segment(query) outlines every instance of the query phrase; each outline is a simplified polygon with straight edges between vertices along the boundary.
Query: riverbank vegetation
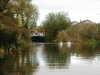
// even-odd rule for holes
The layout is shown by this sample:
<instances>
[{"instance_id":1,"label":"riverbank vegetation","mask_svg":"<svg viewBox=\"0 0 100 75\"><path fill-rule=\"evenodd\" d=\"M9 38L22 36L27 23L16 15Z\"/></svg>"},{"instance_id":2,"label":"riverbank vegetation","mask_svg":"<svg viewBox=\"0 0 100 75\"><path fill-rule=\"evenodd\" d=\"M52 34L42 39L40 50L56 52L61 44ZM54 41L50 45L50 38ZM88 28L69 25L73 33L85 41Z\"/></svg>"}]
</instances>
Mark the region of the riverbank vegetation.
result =
<instances>
[{"instance_id":1,"label":"riverbank vegetation","mask_svg":"<svg viewBox=\"0 0 100 75\"><path fill-rule=\"evenodd\" d=\"M16 49L19 46L24 45L29 42L30 38L29 37L30 34L29 33L28 27L32 29L32 28L36 27L36 22L38 18L38 12L39 14L38 10L37 6L36 6L32 4L31 5L31 0L0 0L0 52L4 51L2 50L10 49L10 47L15 46Z\"/></svg>"},{"instance_id":2,"label":"riverbank vegetation","mask_svg":"<svg viewBox=\"0 0 100 75\"><path fill-rule=\"evenodd\" d=\"M53 41L56 37L58 35L58 31L59 32L63 30L67 30L65 29L68 28L70 25L70 19L67 12L63 12L53 13L54 12L50 13L46 16L44 22L43 20L41 27L40 25L38 29L41 31L43 29L47 30L46 31L45 37L46 39L45 38L46 42L53 42Z\"/></svg>"},{"instance_id":3,"label":"riverbank vegetation","mask_svg":"<svg viewBox=\"0 0 100 75\"><path fill-rule=\"evenodd\" d=\"M71 26L67 29L62 31L60 31L55 40L56 42L60 42L60 40L61 38L63 42L66 42L70 40L71 42L76 43L84 43L95 44L99 44L100 42L100 24L84 24L82 25L77 25Z\"/></svg>"},{"instance_id":4,"label":"riverbank vegetation","mask_svg":"<svg viewBox=\"0 0 100 75\"><path fill-rule=\"evenodd\" d=\"M45 36L46 38L46 42L57 42L57 43L61 41L63 41L65 43L69 41L73 42L74 43L83 43L96 44L100 44L100 24L92 23L86 23L82 24L84 23L80 24L80 23L75 25L71 25L70 18L68 17L68 13L64 12L60 12L58 13L49 13L46 17L44 21L43 21L41 26L39 26L39 30L44 29L46 30Z\"/></svg>"}]
</instances>

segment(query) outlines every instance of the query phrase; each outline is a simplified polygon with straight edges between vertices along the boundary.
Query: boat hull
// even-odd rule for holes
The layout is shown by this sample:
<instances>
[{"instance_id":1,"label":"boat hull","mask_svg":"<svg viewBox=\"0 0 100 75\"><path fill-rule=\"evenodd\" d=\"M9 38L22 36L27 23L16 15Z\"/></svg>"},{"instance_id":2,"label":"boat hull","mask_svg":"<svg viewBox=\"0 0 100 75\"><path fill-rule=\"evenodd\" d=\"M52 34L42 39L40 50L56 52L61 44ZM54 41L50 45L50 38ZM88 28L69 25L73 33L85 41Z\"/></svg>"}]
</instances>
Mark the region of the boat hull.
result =
<instances>
[{"instance_id":1,"label":"boat hull","mask_svg":"<svg viewBox=\"0 0 100 75\"><path fill-rule=\"evenodd\" d=\"M45 42L45 36L32 36L31 38L32 42Z\"/></svg>"}]
</instances>

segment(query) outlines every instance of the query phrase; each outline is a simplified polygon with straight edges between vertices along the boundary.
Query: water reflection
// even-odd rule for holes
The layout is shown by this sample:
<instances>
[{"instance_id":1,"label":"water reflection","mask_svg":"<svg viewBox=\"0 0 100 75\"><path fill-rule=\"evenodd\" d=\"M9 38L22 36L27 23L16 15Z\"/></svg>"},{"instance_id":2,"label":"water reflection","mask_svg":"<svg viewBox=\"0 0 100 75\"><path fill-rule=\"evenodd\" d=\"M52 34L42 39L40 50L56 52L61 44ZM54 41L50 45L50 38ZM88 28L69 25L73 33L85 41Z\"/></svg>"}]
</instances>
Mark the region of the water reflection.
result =
<instances>
[{"instance_id":1,"label":"water reflection","mask_svg":"<svg viewBox=\"0 0 100 75\"><path fill-rule=\"evenodd\" d=\"M46 56L48 65L50 68L51 69L59 68L60 69L64 68L68 68L70 61L69 57L70 57L69 53L67 52L68 53L64 53L60 51L58 51L58 45L56 44L52 45L45 45L46 49ZM61 47L61 49L62 49L62 48Z\"/></svg>"},{"instance_id":2,"label":"water reflection","mask_svg":"<svg viewBox=\"0 0 100 75\"><path fill-rule=\"evenodd\" d=\"M46 64L44 60L45 56L45 48L43 43L39 44L34 44L34 50L38 64L40 65L38 66L45 66Z\"/></svg>"},{"instance_id":3,"label":"water reflection","mask_svg":"<svg viewBox=\"0 0 100 75\"><path fill-rule=\"evenodd\" d=\"M16 56L14 58L10 53L9 58L1 59L0 57L0 75L56 75L54 74L61 75L61 74L64 75L68 74L71 75L99 75L100 73L100 47L92 44L71 44L71 45L70 49L67 45L67 43L63 43L63 45L61 48L59 44L55 43L32 43L31 45L22 47L19 48L17 54L16 52Z\"/></svg>"}]
</instances>

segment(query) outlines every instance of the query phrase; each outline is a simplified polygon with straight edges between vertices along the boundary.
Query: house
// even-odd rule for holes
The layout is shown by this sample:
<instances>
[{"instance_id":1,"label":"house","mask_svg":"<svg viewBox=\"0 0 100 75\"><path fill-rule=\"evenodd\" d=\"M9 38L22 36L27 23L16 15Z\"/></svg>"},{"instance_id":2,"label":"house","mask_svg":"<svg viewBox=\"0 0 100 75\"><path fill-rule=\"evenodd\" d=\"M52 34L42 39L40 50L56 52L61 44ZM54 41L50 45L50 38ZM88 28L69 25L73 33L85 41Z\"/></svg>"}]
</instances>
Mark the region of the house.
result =
<instances>
[{"instance_id":1,"label":"house","mask_svg":"<svg viewBox=\"0 0 100 75\"><path fill-rule=\"evenodd\" d=\"M97 24L89 20L85 20L81 21L80 19L80 22L75 21L71 22L71 25L78 25L89 24Z\"/></svg>"},{"instance_id":2,"label":"house","mask_svg":"<svg viewBox=\"0 0 100 75\"><path fill-rule=\"evenodd\" d=\"M76 25L80 23L76 21L74 21L70 23L72 24L70 25Z\"/></svg>"},{"instance_id":3,"label":"house","mask_svg":"<svg viewBox=\"0 0 100 75\"><path fill-rule=\"evenodd\" d=\"M80 22L79 25L86 24L97 24L89 20L84 20Z\"/></svg>"}]
</instances>

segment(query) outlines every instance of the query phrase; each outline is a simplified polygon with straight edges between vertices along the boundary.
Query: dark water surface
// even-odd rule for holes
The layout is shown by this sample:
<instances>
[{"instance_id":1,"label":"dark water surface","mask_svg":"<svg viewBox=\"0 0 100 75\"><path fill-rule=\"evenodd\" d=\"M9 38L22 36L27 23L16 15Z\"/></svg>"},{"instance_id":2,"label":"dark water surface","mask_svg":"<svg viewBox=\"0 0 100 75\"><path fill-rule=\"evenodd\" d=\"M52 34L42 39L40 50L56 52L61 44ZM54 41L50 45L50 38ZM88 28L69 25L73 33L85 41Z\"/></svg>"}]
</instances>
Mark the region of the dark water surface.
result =
<instances>
[{"instance_id":1,"label":"dark water surface","mask_svg":"<svg viewBox=\"0 0 100 75\"><path fill-rule=\"evenodd\" d=\"M15 57L11 56L11 54L9 58L5 59L0 58L0 75L100 75L100 47L98 46L87 44L72 44L68 46L66 45L68 44L64 44L61 46L60 44L52 43L35 43L30 45L19 49L19 51L17 52Z\"/></svg>"}]
</instances>

